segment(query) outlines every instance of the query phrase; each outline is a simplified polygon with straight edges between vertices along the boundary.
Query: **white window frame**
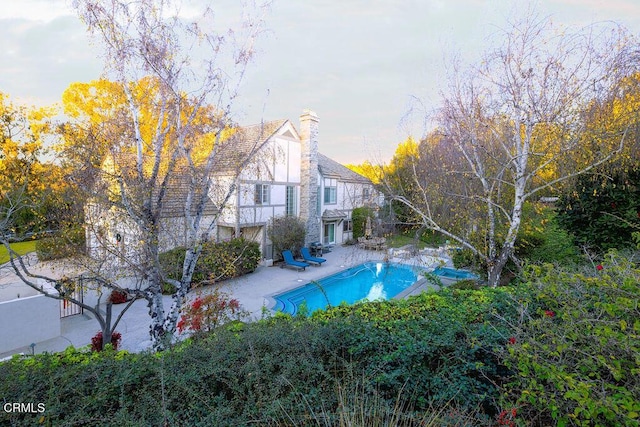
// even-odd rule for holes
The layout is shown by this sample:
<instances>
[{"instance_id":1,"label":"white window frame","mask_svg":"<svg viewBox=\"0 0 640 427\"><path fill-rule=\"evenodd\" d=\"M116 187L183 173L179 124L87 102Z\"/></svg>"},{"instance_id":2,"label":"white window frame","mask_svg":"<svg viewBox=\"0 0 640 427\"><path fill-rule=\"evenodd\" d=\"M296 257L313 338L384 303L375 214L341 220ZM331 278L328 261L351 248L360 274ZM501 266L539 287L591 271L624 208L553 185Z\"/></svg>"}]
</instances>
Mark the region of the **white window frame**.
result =
<instances>
[{"instance_id":1,"label":"white window frame","mask_svg":"<svg viewBox=\"0 0 640 427\"><path fill-rule=\"evenodd\" d=\"M337 204L337 179L328 179L328 178L324 180L323 202L328 205Z\"/></svg>"},{"instance_id":2,"label":"white window frame","mask_svg":"<svg viewBox=\"0 0 640 427\"><path fill-rule=\"evenodd\" d=\"M270 186L267 184L256 184L255 187L254 201L256 205L268 205L270 200Z\"/></svg>"}]
</instances>

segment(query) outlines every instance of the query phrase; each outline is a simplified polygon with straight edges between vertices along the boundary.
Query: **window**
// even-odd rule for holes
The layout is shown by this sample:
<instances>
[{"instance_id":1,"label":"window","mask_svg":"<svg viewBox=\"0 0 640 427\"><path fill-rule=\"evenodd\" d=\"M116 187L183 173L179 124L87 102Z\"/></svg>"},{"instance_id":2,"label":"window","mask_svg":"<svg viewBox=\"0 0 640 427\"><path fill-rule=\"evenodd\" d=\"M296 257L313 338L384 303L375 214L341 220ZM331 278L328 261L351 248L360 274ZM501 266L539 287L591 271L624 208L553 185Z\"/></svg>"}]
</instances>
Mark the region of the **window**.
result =
<instances>
[{"instance_id":1,"label":"window","mask_svg":"<svg viewBox=\"0 0 640 427\"><path fill-rule=\"evenodd\" d=\"M292 186L287 186L286 189L286 213L285 211L286 216L295 216L297 213L297 206L296 187Z\"/></svg>"},{"instance_id":2,"label":"window","mask_svg":"<svg viewBox=\"0 0 640 427\"><path fill-rule=\"evenodd\" d=\"M269 186L265 184L256 184L255 187L254 202L258 205L264 205L269 204Z\"/></svg>"},{"instance_id":3,"label":"window","mask_svg":"<svg viewBox=\"0 0 640 427\"><path fill-rule=\"evenodd\" d=\"M336 204L338 196L338 180L334 178L335 179L329 178L324 178L324 203L328 205L332 205Z\"/></svg>"},{"instance_id":4,"label":"window","mask_svg":"<svg viewBox=\"0 0 640 427\"><path fill-rule=\"evenodd\" d=\"M363 190L362 195L363 193L363 200L366 201L369 199L370 195L370 189L368 187L364 187Z\"/></svg>"},{"instance_id":5,"label":"window","mask_svg":"<svg viewBox=\"0 0 640 427\"><path fill-rule=\"evenodd\" d=\"M337 204L337 179L324 179L324 204Z\"/></svg>"},{"instance_id":6,"label":"window","mask_svg":"<svg viewBox=\"0 0 640 427\"><path fill-rule=\"evenodd\" d=\"M325 187L324 192L324 203L327 204L335 204L337 201L337 192L335 187Z\"/></svg>"},{"instance_id":7,"label":"window","mask_svg":"<svg viewBox=\"0 0 640 427\"><path fill-rule=\"evenodd\" d=\"M353 230L353 224L352 220L348 219L349 220L344 220L343 225L343 232L352 232Z\"/></svg>"}]
</instances>

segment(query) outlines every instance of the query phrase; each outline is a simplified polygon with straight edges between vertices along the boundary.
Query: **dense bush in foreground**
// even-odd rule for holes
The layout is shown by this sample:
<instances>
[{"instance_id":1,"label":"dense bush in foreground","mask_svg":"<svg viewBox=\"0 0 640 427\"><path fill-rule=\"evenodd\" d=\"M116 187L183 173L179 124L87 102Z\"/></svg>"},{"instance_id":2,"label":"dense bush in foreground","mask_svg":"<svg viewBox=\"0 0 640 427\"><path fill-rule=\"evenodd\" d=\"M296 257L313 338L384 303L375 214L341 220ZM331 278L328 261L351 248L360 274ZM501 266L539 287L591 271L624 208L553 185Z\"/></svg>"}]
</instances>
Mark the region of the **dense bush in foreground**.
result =
<instances>
[{"instance_id":1,"label":"dense bush in foreground","mask_svg":"<svg viewBox=\"0 0 640 427\"><path fill-rule=\"evenodd\" d=\"M515 325L514 344L510 346L505 361L518 374L507 388L507 394L520 409L521 415L533 425L638 426L640 417L640 272L637 263L611 252L602 263L585 270L566 272L550 266L532 268L525 276L530 288L529 298L523 302L520 321Z\"/></svg>"},{"instance_id":2,"label":"dense bush in foreground","mask_svg":"<svg viewBox=\"0 0 640 427\"><path fill-rule=\"evenodd\" d=\"M613 253L600 267L578 273L547 267L533 267L523 278L527 280L515 288L468 290L447 289L406 300L341 306L303 318L280 315L250 324L236 323L158 354L88 353L69 351L62 354L38 356L0 364L0 394L6 402L42 402L47 410L41 414L1 414L15 425L114 425L223 426L260 425L486 426L611 425L638 426L640 385L640 315L638 308L640 273L634 263Z\"/></svg>"},{"instance_id":3,"label":"dense bush in foreground","mask_svg":"<svg viewBox=\"0 0 640 427\"><path fill-rule=\"evenodd\" d=\"M259 322L220 329L204 338L187 342L161 354L134 354L104 352L99 355L68 352L58 355L45 355L0 365L0 395L11 401L30 401L46 403L45 419L55 424L86 424L98 419L102 425L245 425L252 422L262 425L308 425L314 418L336 424L341 416L359 413L394 420L390 425L419 423L426 418L438 418L438 425L457 425L464 419L473 420L473 425L487 424L498 409L496 405L499 394L495 383L501 383L506 372L494 355L494 347L504 346L508 335L490 324L493 311L512 312L509 294L503 290L450 291L422 296L411 300L339 307L311 318L279 315ZM43 414L11 416L27 426Z\"/></svg>"}]
</instances>

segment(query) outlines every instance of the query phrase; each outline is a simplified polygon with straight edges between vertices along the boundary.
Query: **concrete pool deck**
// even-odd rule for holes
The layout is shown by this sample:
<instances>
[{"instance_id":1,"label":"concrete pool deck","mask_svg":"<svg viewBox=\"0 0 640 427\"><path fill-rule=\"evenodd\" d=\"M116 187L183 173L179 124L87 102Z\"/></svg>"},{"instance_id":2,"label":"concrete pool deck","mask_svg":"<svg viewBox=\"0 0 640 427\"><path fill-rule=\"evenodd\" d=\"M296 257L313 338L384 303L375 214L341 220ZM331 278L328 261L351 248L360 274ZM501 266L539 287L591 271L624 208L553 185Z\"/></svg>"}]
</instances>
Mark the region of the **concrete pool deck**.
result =
<instances>
[{"instance_id":1,"label":"concrete pool deck","mask_svg":"<svg viewBox=\"0 0 640 427\"><path fill-rule=\"evenodd\" d=\"M253 318L260 318L264 308L270 309L275 303L272 297L277 294L296 288L307 283L336 273L367 261L376 261L384 259L386 252L360 249L355 246L336 246L329 253L324 253L322 257L328 260L320 266L311 265L302 271L287 267L282 268L278 266L270 267L259 267L254 273L223 283L220 289L234 296L251 314Z\"/></svg>"},{"instance_id":2,"label":"concrete pool deck","mask_svg":"<svg viewBox=\"0 0 640 427\"><path fill-rule=\"evenodd\" d=\"M250 312L252 320L262 318L264 309L270 309L273 305L272 296L357 265L367 261L383 260L388 255L387 251L364 250L354 246L337 246L323 256L327 261L320 266L311 266L302 271L291 268L270 267L260 266L252 273L242 277L223 282L219 285L220 289L236 298L245 309ZM71 345L77 348L90 344L91 337L99 330L99 325L92 315L86 313L61 319L61 336L50 340L36 343L33 349L34 353L49 352L59 352ZM134 352L146 350L150 345L148 332L149 324L149 317L145 300L136 300L123 316L117 328L122 334L121 348ZM404 296L415 295L434 286L427 281L414 285ZM26 347L0 354L0 359L16 353L32 354L32 347ZM114 318L121 312L125 304L112 306ZM171 303L171 297L164 296L165 308ZM213 289L213 285L200 289L204 292ZM405 262L396 256L392 261ZM194 290L190 295L194 295L199 290Z\"/></svg>"}]
</instances>

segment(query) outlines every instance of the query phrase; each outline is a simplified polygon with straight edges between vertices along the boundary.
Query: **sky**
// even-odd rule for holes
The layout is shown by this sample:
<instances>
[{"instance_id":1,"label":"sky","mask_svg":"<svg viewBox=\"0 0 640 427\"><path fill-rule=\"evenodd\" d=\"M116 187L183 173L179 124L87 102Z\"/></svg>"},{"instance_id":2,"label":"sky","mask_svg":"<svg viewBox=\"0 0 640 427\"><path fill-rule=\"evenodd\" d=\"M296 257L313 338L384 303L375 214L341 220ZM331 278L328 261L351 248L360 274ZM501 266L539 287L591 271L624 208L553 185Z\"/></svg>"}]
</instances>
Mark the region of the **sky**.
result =
<instances>
[{"instance_id":1,"label":"sky","mask_svg":"<svg viewBox=\"0 0 640 427\"><path fill-rule=\"evenodd\" d=\"M509 18L527 8L529 1L509 0L275 0L266 16L266 31L256 44L258 54L246 73L234 115L241 124L254 124L262 120L291 119L297 128L300 115L305 108L315 111L320 118L319 151L341 163L388 162L397 145L409 136L419 139L425 131L425 113L439 106L439 94L444 88L446 63L455 54L466 64L473 63L490 45L491 35L504 26ZM3 60L0 66L0 90L16 102L31 105L49 105L60 102L63 91L73 82L87 82L100 78L102 67L98 46L91 44L85 28L73 11L69 0L0 0L0 36ZM539 13L562 25L573 27L600 21L612 20L621 23L636 35L640 34L640 0L540 0L535 3ZM222 17L234 8L238 0L211 0L214 9L220 7Z\"/></svg>"}]
</instances>

